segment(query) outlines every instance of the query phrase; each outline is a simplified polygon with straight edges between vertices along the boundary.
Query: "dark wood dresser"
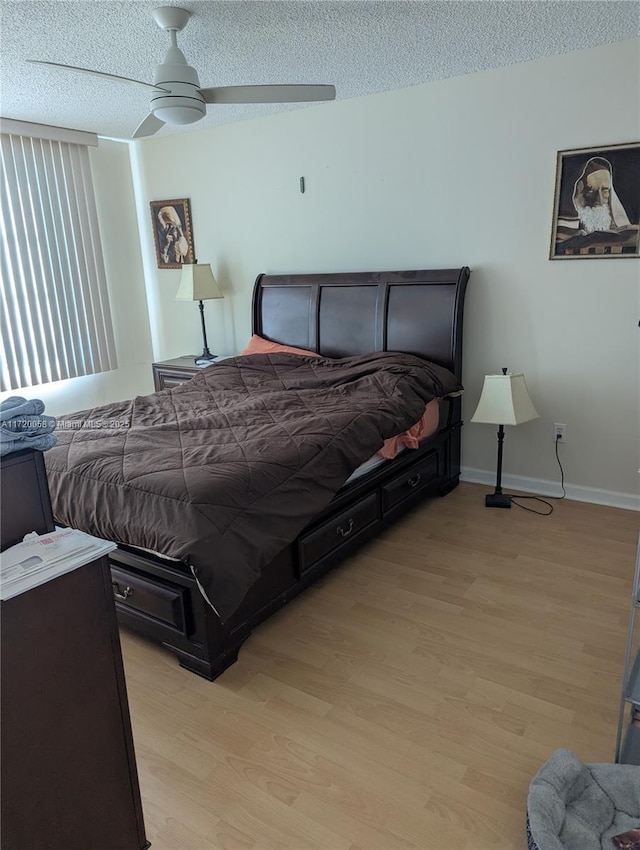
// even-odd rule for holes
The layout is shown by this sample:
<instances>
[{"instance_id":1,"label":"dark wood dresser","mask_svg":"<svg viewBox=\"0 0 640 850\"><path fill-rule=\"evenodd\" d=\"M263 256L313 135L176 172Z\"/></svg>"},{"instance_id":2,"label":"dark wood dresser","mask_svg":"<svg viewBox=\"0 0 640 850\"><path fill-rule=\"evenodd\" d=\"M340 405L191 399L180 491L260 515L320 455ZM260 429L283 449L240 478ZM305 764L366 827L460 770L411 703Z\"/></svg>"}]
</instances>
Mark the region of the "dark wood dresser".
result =
<instances>
[{"instance_id":1,"label":"dark wood dresser","mask_svg":"<svg viewBox=\"0 0 640 850\"><path fill-rule=\"evenodd\" d=\"M117 622L107 557L101 558L1 603L1 701L1 846L3 850L138 850L150 846L146 842ZM12 489L14 498L48 505L48 489L32 492L32 487L43 487L40 475L19 475L40 466L41 460L22 453L0 467L5 493ZM32 527L10 528L11 536L21 537L43 521L35 516Z\"/></svg>"},{"instance_id":2,"label":"dark wood dresser","mask_svg":"<svg viewBox=\"0 0 640 850\"><path fill-rule=\"evenodd\" d=\"M4 456L0 462L0 552L21 541L26 533L34 531L40 534L51 531L55 528L48 488L46 473L42 452L28 449Z\"/></svg>"}]
</instances>

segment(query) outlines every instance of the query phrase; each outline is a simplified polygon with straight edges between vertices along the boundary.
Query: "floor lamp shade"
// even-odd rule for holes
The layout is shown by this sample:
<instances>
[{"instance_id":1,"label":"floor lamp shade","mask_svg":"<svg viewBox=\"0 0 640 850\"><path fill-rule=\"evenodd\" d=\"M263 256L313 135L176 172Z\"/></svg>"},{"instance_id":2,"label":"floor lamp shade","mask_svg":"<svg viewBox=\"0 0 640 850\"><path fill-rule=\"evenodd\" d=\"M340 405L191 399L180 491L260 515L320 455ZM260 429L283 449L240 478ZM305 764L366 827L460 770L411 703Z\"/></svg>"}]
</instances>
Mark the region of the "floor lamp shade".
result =
<instances>
[{"instance_id":1,"label":"floor lamp shade","mask_svg":"<svg viewBox=\"0 0 640 850\"><path fill-rule=\"evenodd\" d=\"M488 507L511 508L511 496L502 493L501 481L504 434L504 425L518 425L540 417L529 396L523 373L507 374L506 367L501 375L485 375L481 396L470 422L495 424L499 425L498 434L498 447L496 485L494 493L486 495L484 504Z\"/></svg>"},{"instance_id":2,"label":"floor lamp shade","mask_svg":"<svg viewBox=\"0 0 640 850\"><path fill-rule=\"evenodd\" d=\"M198 301L200 313L203 342L203 352L195 361L197 365L205 365L217 357L211 353L208 347L205 326L203 300L220 299L224 297L214 277L210 264L193 263L195 264L183 264L179 287L175 297L176 300L191 301Z\"/></svg>"}]
</instances>

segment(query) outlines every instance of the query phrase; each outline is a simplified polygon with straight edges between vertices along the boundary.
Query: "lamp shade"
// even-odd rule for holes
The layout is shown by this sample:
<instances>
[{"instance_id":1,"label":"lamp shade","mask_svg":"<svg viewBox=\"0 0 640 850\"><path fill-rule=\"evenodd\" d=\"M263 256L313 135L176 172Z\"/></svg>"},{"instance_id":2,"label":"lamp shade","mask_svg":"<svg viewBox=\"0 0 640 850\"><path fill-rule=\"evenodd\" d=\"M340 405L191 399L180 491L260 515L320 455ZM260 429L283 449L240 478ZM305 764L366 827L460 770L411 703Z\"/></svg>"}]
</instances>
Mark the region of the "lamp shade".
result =
<instances>
[{"instance_id":1,"label":"lamp shade","mask_svg":"<svg viewBox=\"0 0 640 850\"><path fill-rule=\"evenodd\" d=\"M504 425L517 425L540 417L529 396L523 373L516 374L492 375L485 376L481 396L471 422Z\"/></svg>"},{"instance_id":2,"label":"lamp shade","mask_svg":"<svg viewBox=\"0 0 640 850\"><path fill-rule=\"evenodd\" d=\"M183 264L179 288L175 296L176 300L195 301L224 298L214 276L210 264L206 263L198 264Z\"/></svg>"}]
</instances>

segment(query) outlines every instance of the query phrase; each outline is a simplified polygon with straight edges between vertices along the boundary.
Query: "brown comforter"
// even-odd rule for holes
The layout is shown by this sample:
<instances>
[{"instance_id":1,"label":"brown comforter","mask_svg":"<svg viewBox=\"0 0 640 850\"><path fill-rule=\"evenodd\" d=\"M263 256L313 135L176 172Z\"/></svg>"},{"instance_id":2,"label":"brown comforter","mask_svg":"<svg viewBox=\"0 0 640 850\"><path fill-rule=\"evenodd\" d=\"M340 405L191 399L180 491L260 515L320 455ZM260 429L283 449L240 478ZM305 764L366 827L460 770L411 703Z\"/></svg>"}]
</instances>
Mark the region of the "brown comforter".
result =
<instances>
[{"instance_id":1,"label":"brown comforter","mask_svg":"<svg viewBox=\"0 0 640 850\"><path fill-rule=\"evenodd\" d=\"M379 353L334 360L283 354L236 357L208 367L184 385L157 393L75 414L59 423L57 446L45 454L55 519L106 539L152 549L190 564L223 621L235 610L262 569L329 502L355 468L375 453L387 438L407 429L420 418L428 401L462 389L448 370L407 354Z\"/></svg>"}]
</instances>

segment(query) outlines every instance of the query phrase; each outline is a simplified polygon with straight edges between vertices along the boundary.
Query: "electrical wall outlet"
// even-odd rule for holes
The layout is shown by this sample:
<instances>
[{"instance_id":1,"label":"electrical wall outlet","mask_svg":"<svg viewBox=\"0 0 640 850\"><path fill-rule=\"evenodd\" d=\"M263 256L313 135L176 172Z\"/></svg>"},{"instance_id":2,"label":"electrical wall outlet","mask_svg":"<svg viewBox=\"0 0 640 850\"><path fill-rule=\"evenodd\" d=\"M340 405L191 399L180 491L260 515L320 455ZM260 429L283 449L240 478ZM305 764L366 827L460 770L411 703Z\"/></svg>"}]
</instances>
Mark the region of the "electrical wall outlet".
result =
<instances>
[{"instance_id":1,"label":"electrical wall outlet","mask_svg":"<svg viewBox=\"0 0 640 850\"><path fill-rule=\"evenodd\" d=\"M564 443L567 441L566 428L566 424L562 423L554 423L553 428L553 438L554 442L560 442Z\"/></svg>"}]
</instances>

